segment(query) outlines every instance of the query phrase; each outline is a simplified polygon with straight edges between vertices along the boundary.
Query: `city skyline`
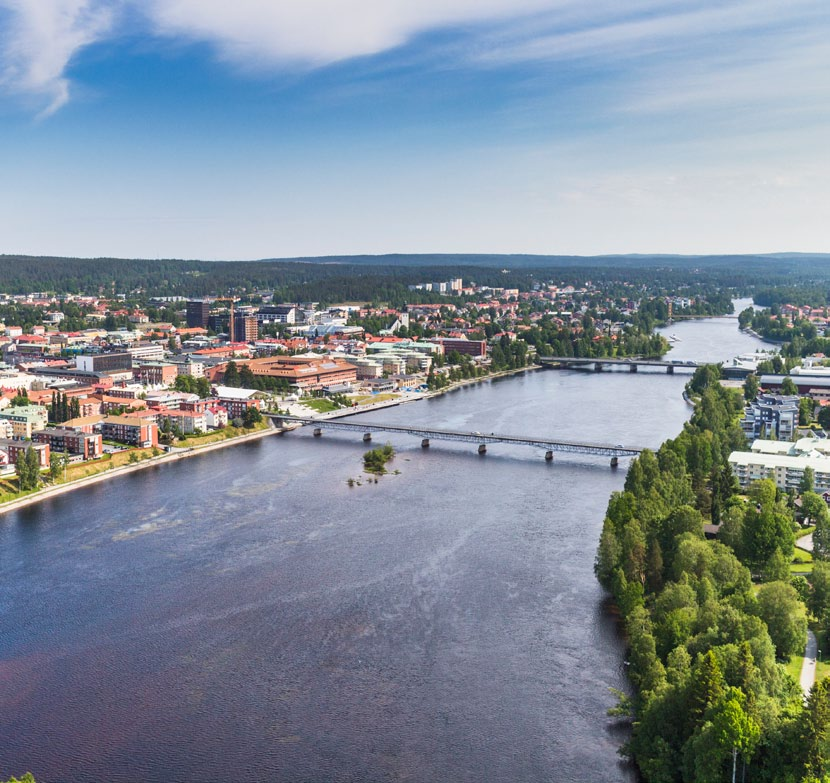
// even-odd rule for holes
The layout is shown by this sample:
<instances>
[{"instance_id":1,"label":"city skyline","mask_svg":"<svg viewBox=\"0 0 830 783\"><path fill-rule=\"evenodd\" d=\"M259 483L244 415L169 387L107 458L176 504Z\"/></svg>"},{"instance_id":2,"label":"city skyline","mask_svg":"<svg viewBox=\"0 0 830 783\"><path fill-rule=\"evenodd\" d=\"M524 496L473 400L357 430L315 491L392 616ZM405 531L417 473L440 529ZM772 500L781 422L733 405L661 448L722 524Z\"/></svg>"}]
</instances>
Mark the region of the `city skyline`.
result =
<instances>
[{"instance_id":1,"label":"city skyline","mask_svg":"<svg viewBox=\"0 0 830 783\"><path fill-rule=\"evenodd\" d=\"M5 149L7 186L2 194L4 253L229 259L360 253L491 252L542 254L824 252L828 251L828 83L830 12L821 2L768 0L717 3L639 0L621 11L615 4L544 0L461 0L417 3L319 0L300 4L246 0L229 5L211 0L170 0L139 4L131 0L0 0L0 139Z\"/></svg>"}]
</instances>

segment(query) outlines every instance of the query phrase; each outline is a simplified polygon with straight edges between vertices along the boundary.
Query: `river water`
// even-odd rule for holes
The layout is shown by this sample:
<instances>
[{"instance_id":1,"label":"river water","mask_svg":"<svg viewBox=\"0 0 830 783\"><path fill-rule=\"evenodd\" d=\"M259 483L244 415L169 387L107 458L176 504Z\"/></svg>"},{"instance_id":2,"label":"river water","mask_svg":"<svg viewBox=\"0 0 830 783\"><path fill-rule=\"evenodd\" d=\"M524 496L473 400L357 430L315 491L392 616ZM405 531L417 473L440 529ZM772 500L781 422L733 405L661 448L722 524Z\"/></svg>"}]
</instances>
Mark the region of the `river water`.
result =
<instances>
[{"instance_id":1,"label":"river water","mask_svg":"<svg viewBox=\"0 0 830 783\"><path fill-rule=\"evenodd\" d=\"M106 482L0 518L0 779L31 769L40 783L95 781L413 781L430 783L635 780L615 754L625 735L606 718L611 686L624 688L624 648L591 569L608 495L622 486L626 462L613 471L605 459L559 457L550 465L534 449L494 445L481 457L472 444L438 444L424 451L416 438L394 437L396 474L371 482L361 475L360 435L297 431ZM653 447L678 432L690 411L680 396L688 374L540 371L470 386L437 398L363 415L367 420ZM675 324L666 331L679 337L670 358L723 360L762 345L738 330L736 320L715 319Z\"/></svg>"}]
</instances>

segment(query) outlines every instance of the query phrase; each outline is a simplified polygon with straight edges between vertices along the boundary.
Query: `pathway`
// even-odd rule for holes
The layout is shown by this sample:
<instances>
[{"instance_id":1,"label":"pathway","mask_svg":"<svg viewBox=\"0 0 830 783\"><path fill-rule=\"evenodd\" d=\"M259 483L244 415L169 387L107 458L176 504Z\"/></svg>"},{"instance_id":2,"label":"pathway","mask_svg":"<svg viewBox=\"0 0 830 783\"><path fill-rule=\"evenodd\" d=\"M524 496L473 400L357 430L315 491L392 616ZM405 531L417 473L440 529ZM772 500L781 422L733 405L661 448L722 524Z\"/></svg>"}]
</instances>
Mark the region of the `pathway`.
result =
<instances>
[{"instance_id":1,"label":"pathway","mask_svg":"<svg viewBox=\"0 0 830 783\"><path fill-rule=\"evenodd\" d=\"M809 695L810 691L815 681L816 673L817 640L813 632L808 630L807 642L804 656L800 678L800 684L806 699Z\"/></svg>"}]
</instances>

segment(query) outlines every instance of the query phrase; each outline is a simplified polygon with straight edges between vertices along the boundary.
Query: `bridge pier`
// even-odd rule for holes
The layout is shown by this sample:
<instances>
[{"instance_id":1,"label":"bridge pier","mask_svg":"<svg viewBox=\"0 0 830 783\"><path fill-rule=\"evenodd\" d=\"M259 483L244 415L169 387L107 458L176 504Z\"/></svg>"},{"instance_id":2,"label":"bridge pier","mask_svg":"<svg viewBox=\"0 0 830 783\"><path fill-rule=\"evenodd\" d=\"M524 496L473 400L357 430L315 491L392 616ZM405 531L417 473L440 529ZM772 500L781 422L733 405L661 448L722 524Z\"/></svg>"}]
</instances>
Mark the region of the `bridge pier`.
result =
<instances>
[{"instance_id":1,"label":"bridge pier","mask_svg":"<svg viewBox=\"0 0 830 783\"><path fill-rule=\"evenodd\" d=\"M550 463L553 459L553 453L551 450L547 450L545 454L545 460Z\"/></svg>"},{"instance_id":2,"label":"bridge pier","mask_svg":"<svg viewBox=\"0 0 830 783\"><path fill-rule=\"evenodd\" d=\"M366 442L371 442L372 438L372 437L371 433L367 432L363 434L363 441Z\"/></svg>"},{"instance_id":3,"label":"bridge pier","mask_svg":"<svg viewBox=\"0 0 830 783\"><path fill-rule=\"evenodd\" d=\"M618 466L618 457L615 456L611 458L610 464L612 468L617 468Z\"/></svg>"},{"instance_id":4,"label":"bridge pier","mask_svg":"<svg viewBox=\"0 0 830 783\"><path fill-rule=\"evenodd\" d=\"M674 367L673 365L669 365L668 367L667 365L667 374L673 375L674 373Z\"/></svg>"},{"instance_id":5,"label":"bridge pier","mask_svg":"<svg viewBox=\"0 0 830 783\"><path fill-rule=\"evenodd\" d=\"M320 428L315 428L313 432L314 437L320 437L322 434L322 429Z\"/></svg>"},{"instance_id":6,"label":"bridge pier","mask_svg":"<svg viewBox=\"0 0 830 783\"><path fill-rule=\"evenodd\" d=\"M603 368L603 364L599 362L596 362L594 366L594 371L597 372L601 372Z\"/></svg>"},{"instance_id":7,"label":"bridge pier","mask_svg":"<svg viewBox=\"0 0 830 783\"><path fill-rule=\"evenodd\" d=\"M486 444L483 443L478 445L478 455L482 455L486 454L487 449L486 448Z\"/></svg>"},{"instance_id":8,"label":"bridge pier","mask_svg":"<svg viewBox=\"0 0 830 783\"><path fill-rule=\"evenodd\" d=\"M638 365L636 364L631 364L629 368L629 372L633 373L637 373L638 371Z\"/></svg>"},{"instance_id":9,"label":"bridge pier","mask_svg":"<svg viewBox=\"0 0 830 783\"><path fill-rule=\"evenodd\" d=\"M428 438L424 438L421 443L421 447L424 448L429 448L430 444L430 442Z\"/></svg>"}]
</instances>

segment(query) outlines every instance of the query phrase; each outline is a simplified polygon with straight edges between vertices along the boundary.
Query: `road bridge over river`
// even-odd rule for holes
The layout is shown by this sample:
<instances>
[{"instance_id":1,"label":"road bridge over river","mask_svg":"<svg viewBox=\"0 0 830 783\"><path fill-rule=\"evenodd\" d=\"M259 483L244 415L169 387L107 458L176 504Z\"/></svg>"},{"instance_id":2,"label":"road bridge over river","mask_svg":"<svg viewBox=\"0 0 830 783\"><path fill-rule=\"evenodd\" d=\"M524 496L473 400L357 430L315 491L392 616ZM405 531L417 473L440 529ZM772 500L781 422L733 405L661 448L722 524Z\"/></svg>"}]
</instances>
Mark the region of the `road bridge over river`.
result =
<instances>
[{"instance_id":1,"label":"road bridge over river","mask_svg":"<svg viewBox=\"0 0 830 783\"><path fill-rule=\"evenodd\" d=\"M538 357L535 362L546 367L557 369L590 369L599 372L606 368L627 368L631 373L636 372L642 367L665 369L668 374L673 374L678 370L690 372L707 363L690 360L667 360L656 358L640 358L636 357L624 358L598 357L591 358L583 357L570 357L553 356L549 357ZM721 368L721 374L723 378L734 379L742 379L753 373L751 369L724 364Z\"/></svg>"},{"instance_id":2,"label":"road bridge over river","mask_svg":"<svg viewBox=\"0 0 830 783\"><path fill-rule=\"evenodd\" d=\"M373 433L382 432L415 436L422 439L422 447L427 448L432 440L478 443L478 454L486 454L487 444L500 444L528 446L544 450L546 461L552 460L555 452L585 455L610 457L612 467L616 467L620 458L637 456L643 449L618 445L562 441L545 438L490 434L409 426L388 425L363 421L358 422L293 416L269 413L268 415L278 427L289 429L291 425L314 426L314 436L321 436L323 429L358 432L362 432L364 442L370 442Z\"/></svg>"}]
</instances>

